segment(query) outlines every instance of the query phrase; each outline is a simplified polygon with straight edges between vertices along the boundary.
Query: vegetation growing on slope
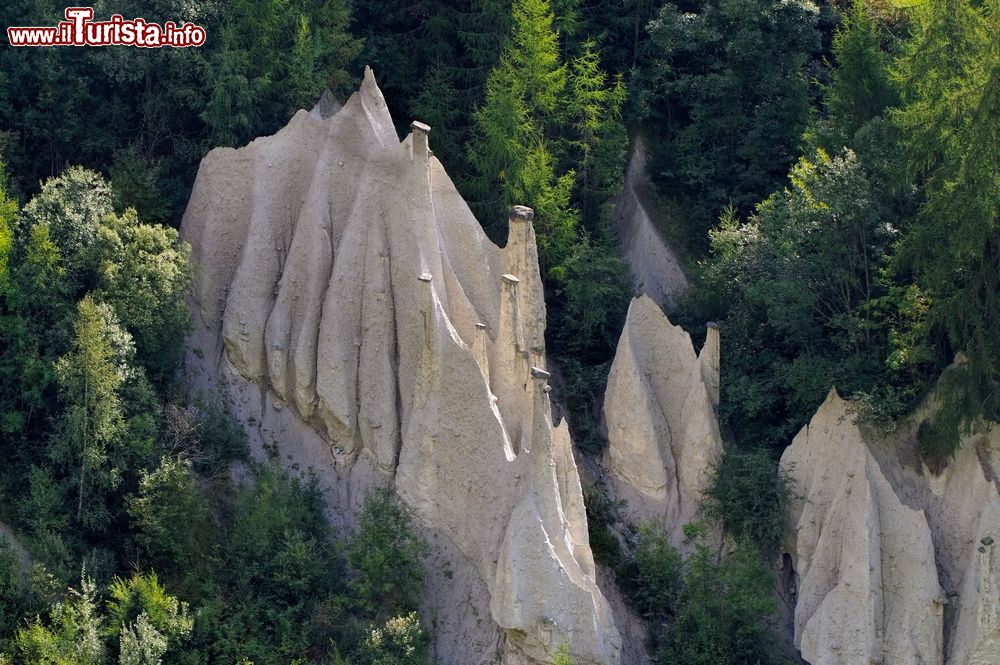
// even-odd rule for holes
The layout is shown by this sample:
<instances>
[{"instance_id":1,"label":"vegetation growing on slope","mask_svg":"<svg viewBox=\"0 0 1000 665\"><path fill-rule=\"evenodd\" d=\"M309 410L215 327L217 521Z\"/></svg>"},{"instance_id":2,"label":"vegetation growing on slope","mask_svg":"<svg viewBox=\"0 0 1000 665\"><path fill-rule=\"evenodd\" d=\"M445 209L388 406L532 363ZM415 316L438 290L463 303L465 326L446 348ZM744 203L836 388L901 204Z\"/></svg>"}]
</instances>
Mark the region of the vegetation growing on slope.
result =
<instances>
[{"instance_id":1,"label":"vegetation growing on slope","mask_svg":"<svg viewBox=\"0 0 1000 665\"><path fill-rule=\"evenodd\" d=\"M428 663L428 637L415 613L426 546L415 533L407 513L386 493L370 496L361 513L357 533L339 539L324 516L324 500L315 479L301 481L270 465L247 461L245 438L216 399L192 408L173 402L180 343L190 324L184 298L189 279L188 252L172 228L142 223L133 209L116 214L110 183L92 171L74 167L50 181L20 211L4 191L5 278L0 296L0 326L5 342L0 352L0 453L5 461L0 479L0 509L20 532L35 564L30 572L4 539L0 550L0 651L16 663L173 664L325 662L383 663L405 652L408 664ZM230 465L239 459L250 465L250 481L239 486L230 480Z\"/></svg>"},{"instance_id":2,"label":"vegetation growing on slope","mask_svg":"<svg viewBox=\"0 0 1000 665\"><path fill-rule=\"evenodd\" d=\"M392 662L403 651L424 663L427 639L412 611L415 588L401 581L375 601L385 571L418 570L421 546L405 534L406 517L387 496L374 497L370 511L390 511L400 528L394 533L365 532L345 546L324 526L316 488L263 466L250 486L236 489L226 479L230 463L245 456L241 435L213 400L192 410L172 403L179 340L186 330L187 253L174 232L200 156L214 145L238 145L275 130L328 87L341 95L364 63L373 65L398 122L419 118L435 126L435 149L495 239L502 240L506 204L535 206L549 313L549 340L577 444L590 453L600 451L600 398L630 292L615 248L608 210L623 171L627 127L648 137L660 196L675 202L691 256L704 258L694 299L672 317L696 329L709 319L722 322L722 419L736 441L717 470L709 507L734 537L773 547L785 498L773 459L819 405L832 381L885 427L906 415L960 350L968 362L949 376L944 409L920 429L925 460L943 466L973 419L1000 416L1000 252L998 4L995 0L929 0L884 16L864 0L854 0L838 20L833 5L771 1L420 0L404 3L345 1L166 2L121 2L114 10L158 21L183 18L204 24L212 37L202 49L8 49L0 53L0 152L13 171L0 179L0 517L16 525L45 571L25 577L0 549L0 651L30 630L60 653L84 607L105 630L92 645L113 661L126 642L162 625L114 622L101 595L115 577L147 580L155 569L166 595L191 604L191 635L169 637L163 662L256 661ZM770 574L748 549L718 561L701 549L683 565L658 534L641 530L635 553L604 525L615 508L590 492L591 539L598 559L614 565L655 627L660 661L770 662L762 630L749 615L770 613L742 593L766 588ZM10 25L49 24L63 8L45 0L20 0L7 7Z\"/></svg>"},{"instance_id":3,"label":"vegetation growing on slope","mask_svg":"<svg viewBox=\"0 0 1000 665\"><path fill-rule=\"evenodd\" d=\"M956 373L939 421L924 428L924 454L932 464L944 464L959 442L959 430L980 416L998 416L997 332L999 328L996 274L1000 196L996 188L996 118L991 81L997 77L996 10L984 4L931 0L905 12L906 22L889 33L860 1L853 4L833 41L831 81L824 89L824 104L806 136L812 144L789 173L789 185L767 197L746 216L727 208L710 234L711 250L695 308L724 324L723 416L742 442L781 448L808 419L832 383L848 395L861 398L874 422L887 425L911 412L958 351L966 354L970 363Z\"/></svg>"}]
</instances>

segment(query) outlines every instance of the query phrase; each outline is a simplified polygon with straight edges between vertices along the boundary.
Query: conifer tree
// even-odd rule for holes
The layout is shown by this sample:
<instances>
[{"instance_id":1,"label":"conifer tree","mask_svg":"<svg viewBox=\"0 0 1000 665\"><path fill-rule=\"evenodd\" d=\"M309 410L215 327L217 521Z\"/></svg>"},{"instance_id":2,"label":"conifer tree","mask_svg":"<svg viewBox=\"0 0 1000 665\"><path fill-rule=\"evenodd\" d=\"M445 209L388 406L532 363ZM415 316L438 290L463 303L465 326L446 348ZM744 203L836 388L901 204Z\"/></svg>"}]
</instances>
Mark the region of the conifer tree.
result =
<instances>
[{"instance_id":1,"label":"conifer tree","mask_svg":"<svg viewBox=\"0 0 1000 665\"><path fill-rule=\"evenodd\" d=\"M878 23L868 12L863 0L855 0L844 16L843 22L836 32L833 42L833 53L837 65L831 73L832 81L826 90L826 104L832 127L831 139L840 144L832 147L837 148L849 144L855 133L870 120L878 117L888 108L896 105L899 101L897 88L890 76L889 60L882 48L883 39Z\"/></svg>"},{"instance_id":2,"label":"conifer tree","mask_svg":"<svg viewBox=\"0 0 1000 665\"><path fill-rule=\"evenodd\" d=\"M580 225L581 203L588 220L597 219L597 211L610 197L623 163L625 136L619 118L625 88L619 78L609 87L593 42L585 41L582 54L567 66L560 53L556 14L548 0L516 0L512 10L512 33L500 62L488 76L486 100L475 114L475 126L468 157L475 173L468 187L480 216L488 228L496 229L494 220L503 219L503 208L515 203L529 203L536 208L540 255L545 271L555 270L552 276L563 274L567 263L584 237Z\"/></svg>"},{"instance_id":3,"label":"conifer tree","mask_svg":"<svg viewBox=\"0 0 1000 665\"><path fill-rule=\"evenodd\" d=\"M912 270L931 296L930 317L935 328L944 332L953 350L966 352L970 362L961 374L965 380L948 392L952 399L945 409L952 421L968 423L984 413L995 418L1000 412L1000 270L1000 125L1000 6L994 1L985 7L967 0L930 0L913 8L914 33L897 65L896 75L902 89L903 105L893 116L902 134L909 171L922 187L925 200L901 246L902 264ZM948 427L938 448L953 449L958 437L954 427Z\"/></svg>"},{"instance_id":4,"label":"conifer tree","mask_svg":"<svg viewBox=\"0 0 1000 665\"><path fill-rule=\"evenodd\" d=\"M701 243L725 206L733 204L742 215L750 212L755 204L780 187L799 150L801 138L809 117L809 84L804 67L820 46L817 8L810 3L793 1L749 0L742 2L706 0L695 14L679 3L667 3L649 25L649 63L642 71L640 104L648 122L657 132L650 144L650 168L655 180L669 196L678 198L687 208L689 235Z\"/></svg>"},{"instance_id":5,"label":"conifer tree","mask_svg":"<svg viewBox=\"0 0 1000 665\"><path fill-rule=\"evenodd\" d=\"M570 69L564 122L570 130L566 148L567 157L576 164L579 206L583 223L588 230L598 235L605 231L608 211L604 209L620 189L625 162L627 139L625 129L620 117L626 94L624 82L621 75L616 76L612 84L608 85L608 77L601 68L596 43L592 40L585 40L581 48L581 54L570 63Z\"/></svg>"},{"instance_id":6,"label":"conifer tree","mask_svg":"<svg viewBox=\"0 0 1000 665\"><path fill-rule=\"evenodd\" d=\"M475 173L469 186L481 217L499 241L499 221L505 218L505 209L514 204L530 202L536 210L540 261L544 273L551 270L559 271L569 257L577 237L578 214L569 201L575 184L575 172L570 168L559 174L548 135L555 133L557 109L564 107L568 68L560 60L553 14L548 0L516 0L513 10L513 32L500 63L489 75L485 102L474 114L476 124L468 156Z\"/></svg>"}]
</instances>

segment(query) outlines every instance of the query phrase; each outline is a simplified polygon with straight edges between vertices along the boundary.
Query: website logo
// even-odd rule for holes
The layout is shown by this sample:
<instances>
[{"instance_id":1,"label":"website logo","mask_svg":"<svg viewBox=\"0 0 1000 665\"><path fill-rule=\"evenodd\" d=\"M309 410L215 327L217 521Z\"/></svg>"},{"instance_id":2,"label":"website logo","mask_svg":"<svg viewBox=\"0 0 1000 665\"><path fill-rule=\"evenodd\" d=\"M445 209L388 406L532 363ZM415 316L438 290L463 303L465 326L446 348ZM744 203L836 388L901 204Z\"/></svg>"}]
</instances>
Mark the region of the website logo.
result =
<instances>
[{"instance_id":1,"label":"website logo","mask_svg":"<svg viewBox=\"0 0 1000 665\"><path fill-rule=\"evenodd\" d=\"M64 13L65 19L55 26L41 27L35 26L7 27L8 42L15 47L70 46L132 46L142 48L160 48L168 46L178 48L202 46L207 34L204 28L188 21L180 25L172 21L168 21L161 25L141 18L125 19L119 14L112 15L108 21L93 21L95 10L91 7L67 7Z\"/></svg>"}]
</instances>

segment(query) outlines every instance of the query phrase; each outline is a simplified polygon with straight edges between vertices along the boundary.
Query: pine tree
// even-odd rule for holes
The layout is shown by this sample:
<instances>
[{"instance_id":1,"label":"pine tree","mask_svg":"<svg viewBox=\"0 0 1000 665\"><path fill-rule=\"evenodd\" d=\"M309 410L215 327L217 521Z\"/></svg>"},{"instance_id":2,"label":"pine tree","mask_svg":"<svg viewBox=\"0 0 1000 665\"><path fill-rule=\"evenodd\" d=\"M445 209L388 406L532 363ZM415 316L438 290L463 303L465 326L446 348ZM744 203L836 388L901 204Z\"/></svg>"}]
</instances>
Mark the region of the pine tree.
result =
<instances>
[{"instance_id":1,"label":"pine tree","mask_svg":"<svg viewBox=\"0 0 1000 665\"><path fill-rule=\"evenodd\" d=\"M567 83L567 68L561 61L559 50L559 36L555 27L555 17L549 0L516 0L512 8L513 28L505 53L521 81L528 106L536 114L541 116L554 113Z\"/></svg>"},{"instance_id":2,"label":"pine tree","mask_svg":"<svg viewBox=\"0 0 1000 665\"><path fill-rule=\"evenodd\" d=\"M541 140L540 131L530 117L521 80L509 59L505 57L491 73L487 81L485 103L474 112L475 129L468 151L468 158L474 173L467 186L472 204L480 219L495 240L499 240L500 230L499 222L504 209L516 202L512 189L520 179L520 173L527 159L528 146Z\"/></svg>"},{"instance_id":3,"label":"pine tree","mask_svg":"<svg viewBox=\"0 0 1000 665\"><path fill-rule=\"evenodd\" d=\"M890 75L889 60L882 48L883 37L878 23L868 12L863 1L855 0L845 15L843 22L835 34L833 42L833 54L837 65L832 72L832 81L826 90L826 102L831 128L830 147L837 148L849 144L858 130L868 122L882 115L885 110L897 104L899 100L898 90Z\"/></svg>"},{"instance_id":4,"label":"pine tree","mask_svg":"<svg viewBox=\"0 0 1000 665\"><path fill-rule=\"evenodd\" d=\"M902 133L909 172L921 186L925 200L901 246L902 264L912 270L931 296L930 318L935 328L945 332L952 349L965 352L969 359L961 384L950 389L944 416L966 425L985 411L991 418L1000 415L1000 276L1000 144L1000 13L996 1L984 7L966 0L931 0L913 8L914 32L895 71L902 90L903 105L893 116ZM957 431L950 431L940 445L947 453L958 442Z\"/></svg>"},{"instance_id":5,"label":"pine tree","mask_svg":"<svg viewBox=\"0 0 1000 665\"><path fill-rule=\"evenodd\" d=\"M610 210L604 209L621 188L627 142L626 130L621 122L621 110L626 97L625 85L620 74L609 87L606 73L601 69L596 42L587 39L582 45L581 55L571 62L564 121L570 130L566 148L567 158L577 165L578 198L582 221L588 230L599 235L606 230Z\"/></svg>"},{"instance_id":6,"label":"pine tree","mask_svg":"<svg viewBox=\"0 0 1000 665\"><path fill-rule=\"evenodd\" d=\"M562 269L571 254L578 235L579 215L571 200L576 180L575 170L562 165L554 149L563 130L562 114L568 106L568 69L559 55L559 37L555 27L555 16L548 0L516 0L512 12L512 33L500 62L488 77L486 100L475 114L475 127L468 157L475 172L469 188L481 217L500 241L498 221L504 218L505 209L516 203L530 204L536 209L540 258L544 272Z\"/></svg>"}]
</instances>

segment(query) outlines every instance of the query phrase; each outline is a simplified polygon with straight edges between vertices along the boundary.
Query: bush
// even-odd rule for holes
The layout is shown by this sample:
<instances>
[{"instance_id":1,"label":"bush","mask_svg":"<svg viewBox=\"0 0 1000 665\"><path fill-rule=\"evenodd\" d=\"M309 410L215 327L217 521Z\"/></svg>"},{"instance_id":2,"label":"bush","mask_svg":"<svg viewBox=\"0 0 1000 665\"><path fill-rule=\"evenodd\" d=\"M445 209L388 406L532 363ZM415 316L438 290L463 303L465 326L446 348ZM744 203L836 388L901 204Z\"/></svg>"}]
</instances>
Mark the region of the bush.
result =
<instances>
[{"instance_id":1,"label":"bush","mask_svg":"<svg viewBox=\"0 0 1000 665\"><path fill-rule=\"evenodd\" d=\"M673 613L681 592L682 582L682 560L680 554L670 543L662 524L650 522L641 526L635 553L635 564L637 589L636 594L636 601L643 616L652 622L661 621Z\"/></svg>"},{"instance_id":2,"label":"bush","mask_svg":"<svg viewBox=\"0 0 1000 665\"><path fill-rule=\"evenodd\" d=\"M139 491L127 498L128 513L136 533L136 543L160 572L177 573L180 578L195 565L204 548L198 538L199 530L203 530L208 522L208 507L205 498L200 495L190 463L186 459L163 457L159 466L152 472L140 472Z\"/></svg>"},{"instance_id":3,"label":"bush","mask_svg":"<svg viewBox=\"0 0 1000 665\"><path fill-rule=\"evenodd\" d=\"M606 493L596 484L584 486L583 493L588 525L589 542L595 559L597 563L616 569L622 561L624 556L619 541L612 528L616 518L617 507L610 499Z\"/></svg>"},{"instance_id":4,"label":"bush","mask_svg":"<svg viewBox=\"0 0 1000 665\"><path fill-rule=\"evenodd\" d=\"M366 498L358 523L358 530L347 545L348 560L356 575L350 584L362 609L377 617L395 616L416 607L424 576L422 560L429 552L429 547L413 527L410 516L396 501L388 490L376 490Z\"/></svg>"},{"instance_id":5,"label":"bush","mask_svg":"<svg viewBox=\"0 0 1000 665\"><path fill-rule=\"evenodd\" d=\"M7 640L14 632L21 617L40 610L39 603L15 546L10 543L5 536L0 535L0 649L4 648Z\"/></svg>"},{"instance_id":6,"label":"bush","mask_svg":"<svg viewBox=\"0 0 1000 665\"><path fill-rule=\"evenodd\" d=\"M416 611L408 614L390 618L381 627L372 627L367 638L353 661L357 665L430 665L428 635L422 630Z\"/></svg>"},{"instance_id":7,"label":"bush","mask_svg":"<svg viewBox=\"0 0 1000 665\"><path fill-rule=\"evenodd\" d=\"M786 531L786 519L788 504L792 496L791 478L775 464L766 451L758 449L751 451L727 451L711 471L709 487L705 499L705 506L709 517L721 521L726 531L742 542L753 543L766 557L776 552Z\"/></svg>"},{"instance_id":8,"label":"bush","mask_svg":"<svg viewBox=\"0 0 1000 665\"><path fill-rule=\"evenodd\" d=\"M659 662L692 665L769 665L783 662L773 627L776 616L777 602L773 595L774 573L762 562L756 549L742 544L733 553L718 561L714 552L703 544L697 544L694 552L685 563L684 587L666 642L659 651Z\"/></svg>"}]
</instances>

